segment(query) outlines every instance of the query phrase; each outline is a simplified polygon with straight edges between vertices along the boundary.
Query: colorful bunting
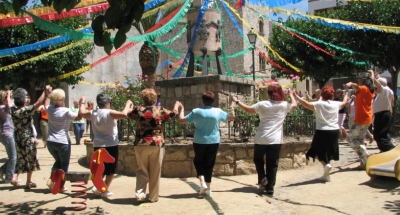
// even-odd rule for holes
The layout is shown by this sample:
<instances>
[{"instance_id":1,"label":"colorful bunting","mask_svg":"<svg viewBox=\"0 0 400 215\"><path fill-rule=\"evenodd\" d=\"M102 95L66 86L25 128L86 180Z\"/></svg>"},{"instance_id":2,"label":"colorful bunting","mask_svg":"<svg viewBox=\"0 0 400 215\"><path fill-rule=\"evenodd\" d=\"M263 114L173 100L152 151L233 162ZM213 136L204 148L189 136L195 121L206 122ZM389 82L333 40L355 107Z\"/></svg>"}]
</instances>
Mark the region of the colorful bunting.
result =
<instances>
[{"instance_id":1,"label":"colorful bunting","mask_svg":"<svg viewBox=\"0 0 400 215\"><path fill-rule=\"evenodd\" d=\"M54 8L52 7L40 7L38 8L30 9L27 11L33 14L38 15L56 12ZM80 3L74 8L79 8L83 7L97 4L107 2L106 0L81 0ZM12 12L10 12L6 14L0 14L0 19L12 18L17 17L15 18L19 18L21 17L14 14L16 13Z\"/></svg>"},{"instance_id":2,"label":"colorful bunting","mask_svg":"<svg viewBox=\"0 0 400 215\"><path fill-rule=\"evenodd\" d=\"M287 15L296 15L305 20L310 20L323 25L336 28L338 29L347 30L351 30L378 31L388 33L400 34L400 27L394 26L388 26L369 24L354 22L335 19L332 19L323 17L300 13L297 10L293 11L288 10L280 8L274 8L266 7L266 10L276 13L281 13Z\"/></svg>"},{"instance_id":3,"label":"colorful bunting","mask_svg":"<svg viewBox=\"0 0 400 215\"><path fill-rule=\"evenodd\" d=\"M257 47L256 48L257 50L265 60L266 60L273 66L281 70L286 73L291 74L295 73L294 72L288 69L283 67L277 63L272 60L273 59L268 58L268 56Z\"/></svg>"},{"instance_id":4,"label":"colorful bunting","mask_svg":"<svg viewBox=\"0 0 400 215\"><path fill-rule=\"evenodd\" d=\"M173 78L179 78L185 66L186 65L192 51L192 49L196 40L198 32L198 28L200 25L201 21L208 6L208 4L209 0L205 0L202 5L199 11L197 19L195 23L193 34L192 36L188 50L186 54L183 62L180 67L177 71L173 76Z\"/></svg>"},{"instance_id":5,"label":"colorful bunting","mask_svg":"<svg viewBox=\"0 0 400 215\"><path fill-rule=\"evenodd\" d=\"M15 55L32 51L37 50L68 41L71 39L67 36L60 36L62 37L57 37L42 41L41 41L34 43L16 47L4 49L0 50L0 57L6 56L9 55ZM86 27L80 30L78 29L79 32L88 33L92 32L92 28L90 27Z\"/></svg>"},{"instance_id":6,"label":"colorful bunting","mask_svg":"<svg viewBox=\"0 0 400 215\"><path fill-rule=\"evenodd\" d=\"M76 46L79 46L89 41L85 40L82 40L77 42L76 42L63 47L46 53L41 55L30 58L22 61L11 64L6 66L0 67L0 72L5 70L10 69L14 67L19 66L32 62L42 59L50 55L57 53L62 52L66 50L70 49Z\"/></svg>"},{"instance_id":7,"label":"colorful bunting","mask_svg":"<svg viewBox=\"0 0 400 215\"><path fill-rule=\"evenodd\" d=\"M257 36L271 52L287 65L297 72L299 72L301 71L300 68L296 67L288 62L282 57L267 43L263 37L259 35L256 31L252 29L250 25L242 18L241 18L240 14L237 13L229 4L224 1L221 1L221 3L226 5L243 23L245 25L255 34L257 35Z\"/></svg>"}]
</instances>

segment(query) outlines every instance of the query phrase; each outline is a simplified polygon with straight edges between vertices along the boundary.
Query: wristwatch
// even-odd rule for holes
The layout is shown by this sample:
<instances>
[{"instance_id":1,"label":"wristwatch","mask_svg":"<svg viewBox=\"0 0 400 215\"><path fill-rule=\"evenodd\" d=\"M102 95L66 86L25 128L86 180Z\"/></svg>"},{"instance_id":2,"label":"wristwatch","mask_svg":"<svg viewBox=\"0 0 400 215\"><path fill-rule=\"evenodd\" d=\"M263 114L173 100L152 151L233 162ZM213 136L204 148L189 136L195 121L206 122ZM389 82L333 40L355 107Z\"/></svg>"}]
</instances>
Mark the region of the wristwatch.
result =
<instances>
[{"instance_id":1,"label":"wristwatch","mask_svg":"<svg viewBox=\"0 0 400 215\"><path fill-rule=\"evenodd\" d=\"M235 103L236 103L237 106L238 104L240 101L241 100L237 100Z\"/></svg>"}]
</instances>

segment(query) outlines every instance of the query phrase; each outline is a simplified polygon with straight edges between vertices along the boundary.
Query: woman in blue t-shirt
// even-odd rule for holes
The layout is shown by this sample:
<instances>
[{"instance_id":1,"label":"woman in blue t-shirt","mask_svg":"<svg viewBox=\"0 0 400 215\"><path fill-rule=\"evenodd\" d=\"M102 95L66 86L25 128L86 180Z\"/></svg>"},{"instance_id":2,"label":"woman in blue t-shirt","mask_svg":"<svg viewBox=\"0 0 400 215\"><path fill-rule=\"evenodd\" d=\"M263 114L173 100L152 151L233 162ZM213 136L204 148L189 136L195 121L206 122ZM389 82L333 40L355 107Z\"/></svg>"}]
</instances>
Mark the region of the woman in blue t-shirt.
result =
<instances>
[{"instance_id":1,"label":"woman in blue t-shirt","mask_svg":"<svg viewBox=\"0 0 400 215\"><path fill-rule=\"evenodd\" d=\"M234 119L234 112L228 114L221 109L212 107L215 99L214 93L208 91L202 94L203 107L193 109L188 115L184 116L184 110L182 105L179 117L180 124L194 123L195 127L195 132L193 142L193 147L195 155L193 162L196 169L197 175L200 181L200 190L199 194L210 196L212 192L210 188L213 169L215 162L220 140L219 125L221 121L226 122Z\"/></svg>"}]
</instances>

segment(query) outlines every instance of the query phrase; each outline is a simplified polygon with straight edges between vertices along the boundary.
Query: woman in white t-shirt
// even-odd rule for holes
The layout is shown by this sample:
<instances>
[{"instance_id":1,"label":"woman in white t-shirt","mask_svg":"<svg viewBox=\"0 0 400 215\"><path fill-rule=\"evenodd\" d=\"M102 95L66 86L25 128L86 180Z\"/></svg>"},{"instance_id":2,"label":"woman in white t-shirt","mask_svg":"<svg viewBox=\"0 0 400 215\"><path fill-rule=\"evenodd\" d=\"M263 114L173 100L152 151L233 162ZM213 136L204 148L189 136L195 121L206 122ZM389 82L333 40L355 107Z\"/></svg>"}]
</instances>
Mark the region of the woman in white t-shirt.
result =
<instances>
[{"instance_id":1,"label":"woman in white t-shirt","mask_svg":"<svg viewBox=\"0 0 400 215\"><path fill-rule=\"evenodd\" d=\"M79 114L84 118L91 121L91 125L94 137L93 141L93 145L94 151L103 148L115 159L115 163L104 163L105 168L103 173L103 177L105 174L105 183L108 189L109 188L113 179L115 174L117 173L119 149L118 147L119 141L118 137L117 120L126 118L129 113L132 112L133 106L132 101L128 100L123 110L121 111L112 110L111 105L112 99L110 95L102 93L97 95L96 99L99 109L93 110L87 110L85 106L86 99L83 95L79 101ZM92 192L97 195L101 195L103 197L108 197L114 194L110 191L105 192L101 193L95 186L92 188Z\"/></svg>"},{"instance_id":2,"label":"woman in white t-shirt","mask_svg":"<svg viewBox=\"0 0 400 215\"><path fill-rule=\"evenodd\" d=\"M343 101L333 101L334 95L334 88L330 86L326 86L321 89L321 100L313 102L309 102L304 100L296 95L298 100L301 105L310 110L315 111L316 121L316 130L313 138L311 147L306 154L307 160L310 157L315 160L315 156L319 160L324 168L324 172L322 177L320 179L327 182L330 181L329 171L333 168L330 164L330 160L339 160L339 151L338 142L339 136L338 115L338 111L342 108L347 104L348 98L347 94L348 88L346 87L345 95Z\"/></svg>"},{"instance_id":3,"label":"woman in white t-shirt","mask_svg":"<svg viewBox=\"0 0 400 215\"><path fill-rule=\"evenodd\" d=\"M44 106L48 115L48 129L47 146L48 150L55 160L52 169L52 173L61 168L67 174L69 165L71 152L71 142L69 132L70 123L74 120L82 119L78 115L65 106L65 94L64 90L60 89L55 89L45 100ZM47 182L47 185L51 190L54 185L50 178ZM64 192L68 190L65 186L61 191ZM52 105L49 105L51 99Z\"/></svg>"},{"instance_id":4,"label":"woman in white t-shirt","mask_svg":"<svg viewBox=\"0 0 400 215\"><path fill-rule=\"evenodd\" d=\"M297 107L297 103L295 99L293 90L290 90L291 103L284 101L284 94L280 84L270 84L267 90L269 99L265 101L261 101L251 106L239 101L236 97L232 97L232 99L238 106L240 108L246 112L252 114L258 114L260 119L260 123L254 138L254 153L253 160L255 164L258 175L258 179L259 189L263 191L266 190L268 195L273 195L279 161L280 150L283 143L283 122L288 112L292 111ZM264 163L264 155L266 155L267 159L266 163ZM264 165L266 165L266 169L265 171Z\"/></svg>"}]
</instances>

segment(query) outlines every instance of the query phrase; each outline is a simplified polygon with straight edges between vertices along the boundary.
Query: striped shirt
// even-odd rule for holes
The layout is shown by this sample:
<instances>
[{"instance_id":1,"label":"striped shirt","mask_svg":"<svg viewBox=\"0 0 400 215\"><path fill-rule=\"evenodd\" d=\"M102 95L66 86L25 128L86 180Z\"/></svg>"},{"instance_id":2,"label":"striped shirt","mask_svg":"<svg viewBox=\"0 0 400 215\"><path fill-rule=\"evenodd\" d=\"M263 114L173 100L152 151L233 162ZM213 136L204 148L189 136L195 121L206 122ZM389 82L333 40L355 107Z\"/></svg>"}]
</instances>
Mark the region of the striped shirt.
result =
<instances>
[{"instance_id":1,"label":"striped shirt","mask_svg":"<svg viewBox=\"0 0 400 215\"><path fill-rule=\"evenodd\" d=\"M382 86L381 91L380 93L376 93L376 96L373 103L373 113L377 113L383 111L387 111L387 110L391 111L392 109L392 102L394 95L392 90L387 86Z\"/></svg>"}]
</instances>

